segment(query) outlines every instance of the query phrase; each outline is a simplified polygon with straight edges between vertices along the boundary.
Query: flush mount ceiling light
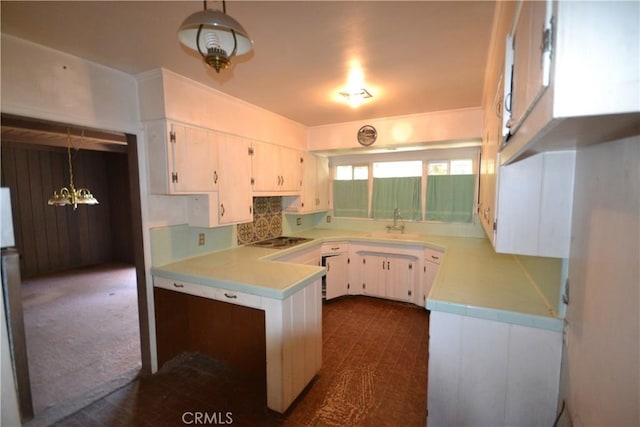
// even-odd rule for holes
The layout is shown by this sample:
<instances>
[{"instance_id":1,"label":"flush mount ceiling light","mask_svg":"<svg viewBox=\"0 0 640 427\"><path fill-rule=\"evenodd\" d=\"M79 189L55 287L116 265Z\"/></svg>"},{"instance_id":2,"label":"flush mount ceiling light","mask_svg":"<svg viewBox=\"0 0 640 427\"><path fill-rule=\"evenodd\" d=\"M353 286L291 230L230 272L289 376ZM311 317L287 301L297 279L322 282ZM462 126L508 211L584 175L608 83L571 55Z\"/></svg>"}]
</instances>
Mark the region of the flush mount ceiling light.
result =
<instances>
[{"instance_id":1,"label":"flush mount ceiling light","mask_svg":"<svg viewBox=\"0 0 640 427\"><path fill-rule=\"evenodd\" d=\"M340 95L350 102L354 100L363 100L372 97L371 93L366 90L365 88L361 88L353 91L343 91L339 92Z\"/></svg>"},{"instance_id":2,"label":"flush mount ceiling light","mask_svg":"<svg viewBox=\"0 0 640 427\"><path fill-rule=\"evenodd\" d=\"M351 108L356 108L363 104L368 98L372 98L371 94L368 90L364 88L358 89L347 89L339 92L339 96L341 97L342 101L348 104Z\"/></svg>"},{"instance_id":3,"label":"flush mount ceiling light","mask_svg":"<svg viewBox=\"0 0 640 427\"><path fill-rule=\"evenodd\" d=\"M54 191L53 195L48 201L48 205L59 206L63 206L72 205L74 210L76 210L78 204L94 205L99 203L89 190L85 188L76 189L74 185L74 179L71 152L71 143L70 132L67 128L67 154L70 180L69 187L64 187L58 192Z\"/></svg>"},{"instance_id":4,"label":"flush mount ceiling light","mask_svg":"<svg viewBox=\"0 0 640 427\"><path fill-rule=\"evenodd\" d=\"M226 14L226 2L222 1L223 11L207 9L207 4L204 0L204 10L195 13L186 18L178 30L178 37L181 43L187 47L200 53L207 64L215 69L218 73L229 66L232 58L236 56L245 54L251 51L253 47L253 42L244 28L234 19Z\"/></svg>"}]
</instances>

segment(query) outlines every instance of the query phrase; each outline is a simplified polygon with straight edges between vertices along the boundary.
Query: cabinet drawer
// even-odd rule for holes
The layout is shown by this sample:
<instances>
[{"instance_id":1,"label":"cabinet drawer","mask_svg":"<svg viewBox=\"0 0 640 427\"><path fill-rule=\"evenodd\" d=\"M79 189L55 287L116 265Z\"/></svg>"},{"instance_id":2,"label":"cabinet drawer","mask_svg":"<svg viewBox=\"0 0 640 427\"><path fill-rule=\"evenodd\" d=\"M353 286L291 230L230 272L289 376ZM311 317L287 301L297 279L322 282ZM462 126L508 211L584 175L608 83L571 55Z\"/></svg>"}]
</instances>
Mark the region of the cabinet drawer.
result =
<instances>
[{"instance_id":1,"label":"cabinet drawer","mask_svg":"<svg viewBox=\"0 0 640 427\"><path fill-rule=\"evenodd\" d=\"M348 243L346 242L336 242L334 243L326 243L322 244L321 252L323 256L324 255L336 253L344 253L348 251Z\"/></svg>"},{"instance_id":2,"label":"cabinet drawer","mask_svg":"<svg viewBox=\"0 0 640 427\"><path fill-rule=\"evenodd\" d=\"M234 291L208 286L200 285L187 282L173 280L160 277L154 277L154 286L165 289L202 297L249 307L256 308L261 308L261 300L260 296Z\"/></svg>"},{"instance_id":3,"label":"cabinet drawer","mask_svg":"<svg viewBox=\"0 0 640 427\"><path fill-rule=\"evenodd\" d=\"M261 297L256 295L248 294L240 292L217 288L213 288L214 290L213 294L213 298L219 301L235 304L248 307L257 308L261 308Z\"/></svg>"},{"instance_id":4,"label":"cabinet drawer","mask_svg":"<svg viewBox=\"0 0 640 427\"><path fill-rule=\"evenodd\" d=\"M180 281L159 277L154 277L153 280L154 286L166 289L184 293L197 296L206 296L203 287L199 285L194 284L187 282Z\"/></svg>"},{"instance_id":5,"label":"cabinet drawer","mask_svg":"<svg viewBox=\"0 0 640 427\"><path fill-rule=\"evenodd\" d=\"M440 264L441 260L444 255L443 252L438 251L431 249L425 249L425 260L439 264Z\"/></svg>"}]
</instances>

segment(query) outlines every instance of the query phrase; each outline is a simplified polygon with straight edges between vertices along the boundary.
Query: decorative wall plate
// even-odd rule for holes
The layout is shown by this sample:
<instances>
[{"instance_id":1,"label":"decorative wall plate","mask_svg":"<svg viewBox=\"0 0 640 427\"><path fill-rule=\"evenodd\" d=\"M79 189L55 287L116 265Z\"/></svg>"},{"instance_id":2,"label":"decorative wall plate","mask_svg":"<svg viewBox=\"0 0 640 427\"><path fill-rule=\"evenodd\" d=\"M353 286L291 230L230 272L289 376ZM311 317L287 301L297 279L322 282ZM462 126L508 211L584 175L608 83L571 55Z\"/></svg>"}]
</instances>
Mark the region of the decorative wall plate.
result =
<instances>
[{"instance_id":1,"label":"decorative wall plate","mask_svg":"<svg viewBox=\"0 0 640 427\"><path fill-rule=\"evenodd\" d=\"M361 127L358 131L357 135L357 139L360 144L364 146L369 146L373 144L376 140L377 136L377 131L372 125L366 125Z\"/></svg>"}]
</instances>

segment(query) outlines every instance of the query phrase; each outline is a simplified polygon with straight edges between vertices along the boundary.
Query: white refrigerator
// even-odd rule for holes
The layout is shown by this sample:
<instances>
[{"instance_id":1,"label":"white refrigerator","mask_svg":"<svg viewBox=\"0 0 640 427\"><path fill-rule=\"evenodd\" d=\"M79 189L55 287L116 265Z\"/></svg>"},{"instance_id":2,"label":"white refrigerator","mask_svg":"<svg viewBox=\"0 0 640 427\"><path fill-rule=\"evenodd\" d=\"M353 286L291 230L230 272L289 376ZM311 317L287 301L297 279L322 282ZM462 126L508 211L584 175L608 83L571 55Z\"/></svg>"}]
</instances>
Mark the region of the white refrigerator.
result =
<instances>
[{"instance_id":1,"label":"white refrigerator","mask_svg":"<svg viewBox=\"0 0 640 427\"><path fill-rule=\"evenodd\" d=\"M9 188L0 188L0 203L1 219L0 228L1 264L2 290L3 298L2 311L4 315L2 319L2 369L2 425L11 425L10 420L17 409L22 422L33 418L33 408L27 354L26 338L25 334L21 292L20 259L19 253L15 245ZM6 364L5 346L7 342L11 365Z\"/></svg>"}]
</instances>

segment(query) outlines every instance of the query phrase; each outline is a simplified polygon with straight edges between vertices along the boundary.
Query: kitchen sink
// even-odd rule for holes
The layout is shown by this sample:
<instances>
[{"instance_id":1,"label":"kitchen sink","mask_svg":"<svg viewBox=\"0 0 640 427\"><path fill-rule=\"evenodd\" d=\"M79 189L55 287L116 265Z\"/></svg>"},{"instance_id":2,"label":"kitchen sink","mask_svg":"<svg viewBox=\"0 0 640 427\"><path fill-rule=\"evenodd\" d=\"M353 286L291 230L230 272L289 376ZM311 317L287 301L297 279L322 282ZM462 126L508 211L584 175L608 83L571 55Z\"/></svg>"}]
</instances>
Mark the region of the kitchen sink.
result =
<instances>
[{"instance_id":1,"label":"kitchen sink","mask_svg":"<svg viewBox=\"0 0 640 427\"><path fill-rule=\"evenodd\" d=\"M276 237L260 241L251 244L248 246L254 247L258 247L274 249L284 249L313 240L314 239L309 238L299 237L281 236Z\"/></svg>"},{"instance_id":2,"label":"kitchen sink","mask_svg":"<svg viewBox=\"0 0 640 427\"><path fill-rule=\"evenodd\" d=\"M386 232L373 232L366 235L368 237L384 239L401 240L423 240L423 235L415 233L404 233L398 234Z\"/></svg>"}]
</instances>

